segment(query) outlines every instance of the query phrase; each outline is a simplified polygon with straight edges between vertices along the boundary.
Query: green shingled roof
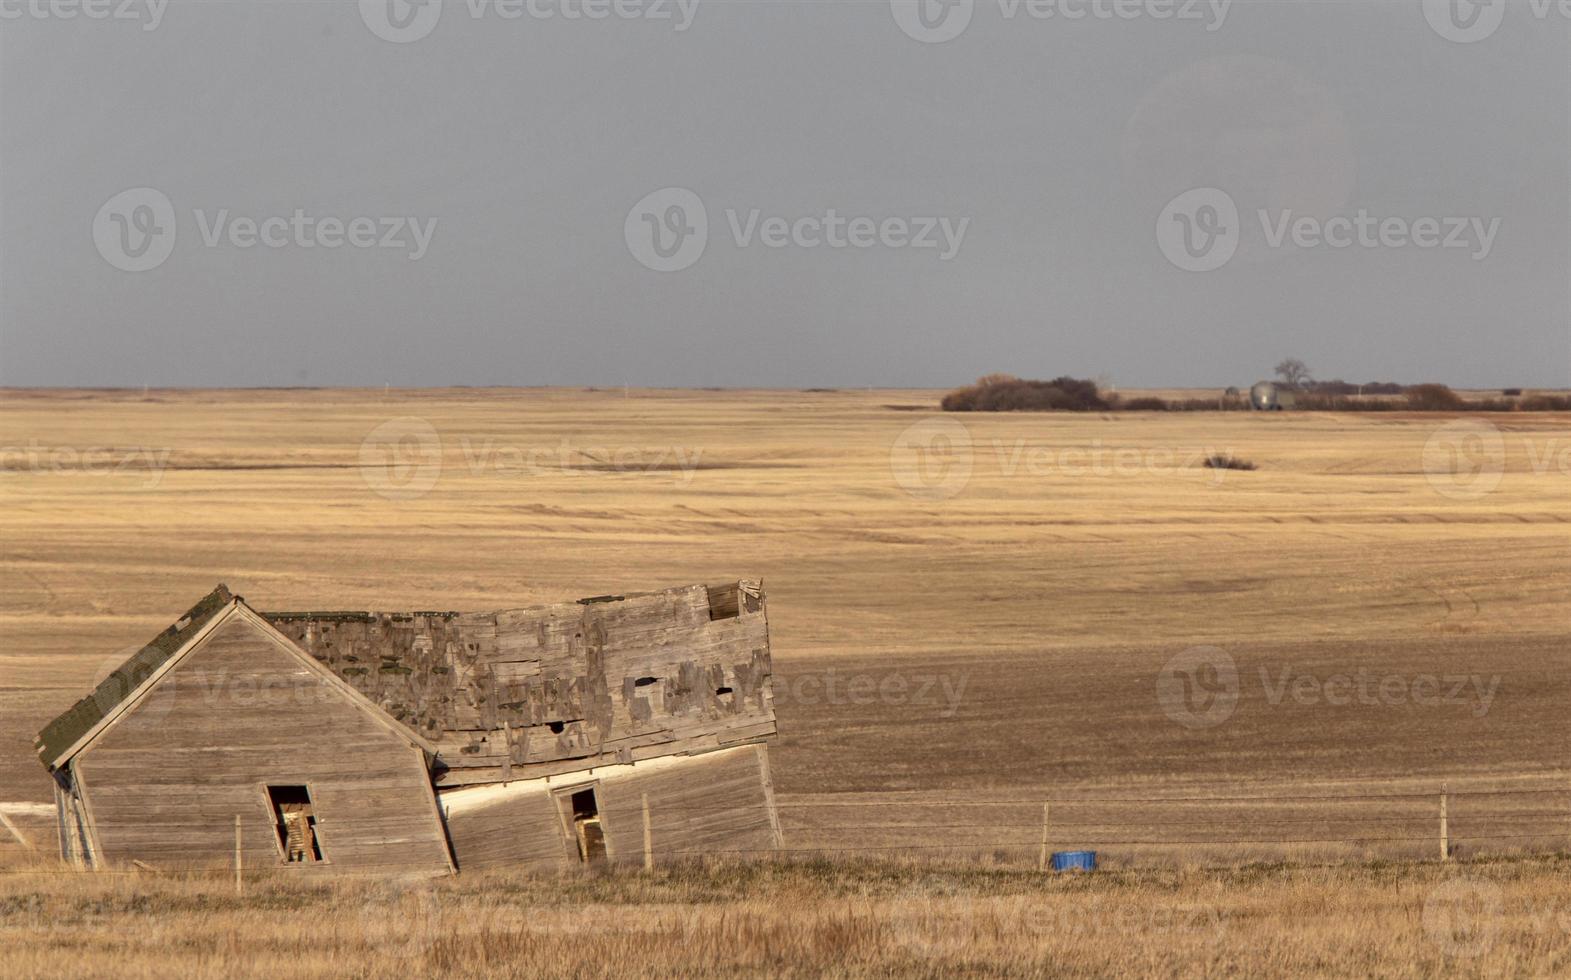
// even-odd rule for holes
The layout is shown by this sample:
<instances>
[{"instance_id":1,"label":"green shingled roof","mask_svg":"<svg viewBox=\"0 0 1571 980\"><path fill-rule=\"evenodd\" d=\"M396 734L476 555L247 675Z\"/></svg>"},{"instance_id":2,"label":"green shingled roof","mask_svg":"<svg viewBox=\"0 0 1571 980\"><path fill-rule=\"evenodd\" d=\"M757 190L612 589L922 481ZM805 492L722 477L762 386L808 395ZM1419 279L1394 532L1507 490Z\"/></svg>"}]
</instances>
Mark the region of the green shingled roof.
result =
<instances>
[{"instance_id":1,"label":"green shingled roof","mask_svg":"<svg viewBox=\"0 0 1571 980\"><path fill-rule=\"evenodd\" d=\"M46 726L35 739L35 747L46 766L52 766L60 756L131 695L203 626L235 599L221 583L182 617L108 675L92 692Z\"/></svg>"}]
</instances>

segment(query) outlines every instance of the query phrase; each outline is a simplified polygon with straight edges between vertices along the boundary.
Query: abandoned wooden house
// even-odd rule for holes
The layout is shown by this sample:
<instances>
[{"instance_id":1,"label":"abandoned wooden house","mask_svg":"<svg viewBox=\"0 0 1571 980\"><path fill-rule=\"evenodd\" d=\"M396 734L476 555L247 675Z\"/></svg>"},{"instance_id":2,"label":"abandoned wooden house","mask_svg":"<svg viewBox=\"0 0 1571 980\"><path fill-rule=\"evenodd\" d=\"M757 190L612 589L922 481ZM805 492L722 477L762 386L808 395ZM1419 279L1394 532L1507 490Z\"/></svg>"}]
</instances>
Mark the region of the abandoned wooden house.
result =
<instances>
[{"instance_id":1,"label":"abandoned wooden house","mask_svg":"<svg viewBox=\"0 0 1571 980\"><path fill-rule=\"evenodd\" d=\"M744 581L485 613L257 612L221 585L40 733L36 748L55 780L61 854L79 867L96 869L133 863L160 869L239 862L249 867L439 874L485 867L547 870L603 862L669 861L712 854L760 854L781 846L765 742L775 734L765 600L760 585Z\"/></svg>"}]
</instances>

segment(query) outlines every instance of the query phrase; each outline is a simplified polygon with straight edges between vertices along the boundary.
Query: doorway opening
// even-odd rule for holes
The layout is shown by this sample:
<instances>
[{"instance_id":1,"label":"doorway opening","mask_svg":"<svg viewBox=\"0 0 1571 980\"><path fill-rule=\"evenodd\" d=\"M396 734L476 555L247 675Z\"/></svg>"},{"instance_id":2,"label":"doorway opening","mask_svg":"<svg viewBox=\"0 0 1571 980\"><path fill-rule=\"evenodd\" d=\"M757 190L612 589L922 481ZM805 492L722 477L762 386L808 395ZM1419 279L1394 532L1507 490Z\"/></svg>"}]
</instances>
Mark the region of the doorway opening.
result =
<instances>
[{"instance_id":1,"label":"doorway opening","mask_svg":"<svg viewBox=\"0 0 1571 980\"><path fill-rule=\"evenodd\" d=\"M562 794L558 799L564 821L570 830L580 862L586 864L600 864L606 861L606 845L595 788L592 786Z\"/></svg>"},{"instance_id":2,"label":"doorway opening","mask_svg":"<svg viewBox=\"0 0 1571 980\"><path fill-rule=\"evenodd\" d=\"M272 810L276 832L285 863L316 863L324 860L316 827L317 821L308 788L303 785L267 786L267 792Z\"/></svg>"}]
</instances>

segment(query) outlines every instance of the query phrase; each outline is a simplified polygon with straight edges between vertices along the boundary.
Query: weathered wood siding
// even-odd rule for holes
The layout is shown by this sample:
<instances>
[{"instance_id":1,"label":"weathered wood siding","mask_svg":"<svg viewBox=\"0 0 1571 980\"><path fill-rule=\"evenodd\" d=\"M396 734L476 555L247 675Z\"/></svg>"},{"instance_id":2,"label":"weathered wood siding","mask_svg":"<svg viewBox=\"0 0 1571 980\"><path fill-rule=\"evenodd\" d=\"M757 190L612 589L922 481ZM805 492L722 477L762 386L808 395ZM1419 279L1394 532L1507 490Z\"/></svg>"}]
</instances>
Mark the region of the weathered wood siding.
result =
<instances>
[{"instance_id":1,"label":"weathered wood siding","mask_svg":"<svg viewBox=\"0 0 1571 980\"><path fill-rule=\"evenodd\" d=\"M628 776L606 780L600 785L600 805L608 814L607 837L612 855L621 862L638 863L643 860L641 799L646 793L650 802L653 851L656 861L694 860L706 857L757 857L777 847L771 821L771 801L764 792L767 773L761 765L759 748L750 746L703 756L641 776L635 771Z\"/></svg>"},{"instance_id":2,"label":"weathered wood siding","mask_svg":"<svg viewBox=\"0 0 1571 980\"><path fill-rule=\"evenodd\" d=\"M241 815L244 861L251 868L283 866L265 786L308 785L327 865L286 865L291 871L336 870L445 873L452 867L422 752L252 624L237 616L220 626L171 670L144 702L131 710L72 762L98 845L97 868L136 859L160 867L229 864L233 859L235 815Z\"/></svg>"},{"instance_id":3,"label":"weathered wood siding","mask_svg":"<svg viewBox=\"0 0 1571 980\"><path fill-rule=\"evenodd\" d=\"M392 715L439 746L438 787L519 780L757 741L775 734L766 608L760 586L744 582L712 587L697 585L654 593L613 597L493 613L265 613L278 629Z\"/></svg>"},{"instance_id":4,"label":"weathered wood siding","mask_svg":"<svg viewBox=\"0 0 1571 980\"><path fill-rule=\"evenodd\" d=\"M642 799L649 796L653 850L657 863L703 858L759 856L778 847L766 759L760 746L743 746L690 757L659 760L646 768L614 766L545 782L536 781L481 807L452 804L447 823L460 870L493 869L558 870L578 864L554 794L594 783L610 861L639 866L644 861Z\"/></svg>"},{"instance_id":5,"label":"weathered wood siding","mask_svg":"<svg viewBox=\"0 0 1571 980\"><path fill-rule=\"evenodd\" d=\"M451 813L447 816L447 826L460 872L482 869L517 869L531 871L556 871L569 867L570 842L561 824L555 800L547 789L510 798L482 808Z\"/></svg>"}]
</instances>

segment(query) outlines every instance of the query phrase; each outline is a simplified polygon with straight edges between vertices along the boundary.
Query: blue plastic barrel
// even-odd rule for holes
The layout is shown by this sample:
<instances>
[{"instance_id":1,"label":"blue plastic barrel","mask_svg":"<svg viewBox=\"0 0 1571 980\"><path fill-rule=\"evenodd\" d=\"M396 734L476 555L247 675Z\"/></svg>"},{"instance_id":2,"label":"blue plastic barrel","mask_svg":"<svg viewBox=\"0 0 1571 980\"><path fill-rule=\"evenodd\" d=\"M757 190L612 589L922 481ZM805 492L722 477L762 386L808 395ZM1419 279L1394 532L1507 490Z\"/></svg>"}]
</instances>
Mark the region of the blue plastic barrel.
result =
<instances>
[{"instance_id":1,"label":"blue plastic barrel","mask_svg":"<svg viewBox=\"0 0 1571 980\"><path fill-rule=\"evenodd\" d=\"M1051 860L1051 865L1054 872L1075 871L1094 871L1096 867L1096 851L1061 851L1052 853Z\"/></svg>"}]
</instances>

